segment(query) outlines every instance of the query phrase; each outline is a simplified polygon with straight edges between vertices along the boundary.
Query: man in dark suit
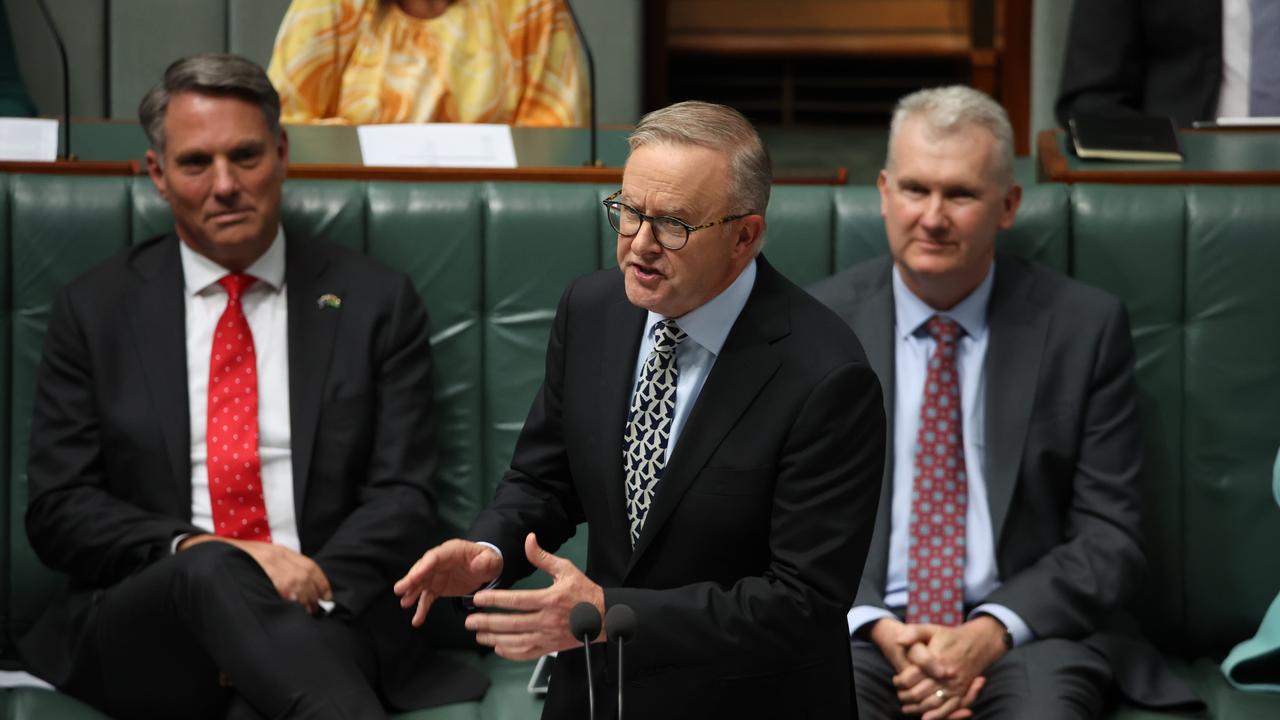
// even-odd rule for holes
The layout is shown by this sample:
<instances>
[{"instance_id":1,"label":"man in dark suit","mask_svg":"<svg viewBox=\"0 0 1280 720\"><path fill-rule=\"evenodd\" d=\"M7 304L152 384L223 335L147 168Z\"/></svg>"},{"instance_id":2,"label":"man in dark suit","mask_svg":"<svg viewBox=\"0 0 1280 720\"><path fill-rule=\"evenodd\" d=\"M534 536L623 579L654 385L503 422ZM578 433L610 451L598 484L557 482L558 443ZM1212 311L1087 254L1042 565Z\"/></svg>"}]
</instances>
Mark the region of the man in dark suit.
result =
<instances>
[{"instance_id":1,"label":"man in dark suit","mask_svg":"<svg viewBox=\"0 0 1280 720\"><path fill-rule=\"evenodd\" d=\"M1195 701L1177 682L1162 674L1158 656L1147 645L1111 632L1120 621L1119 606L1135 592L1146 562L1140 549L1137 480L1142 454L1133 377L1134 354L1124 308L1117 299L1032 263L995 255L996 233L1013 225L1022 195L1012 176L1012 134L1006 114L992 99L968 87L923 90L901 100L893 117L887 163L877 179L891 256L865 262L815 285L812 293L843 317L865 343L871 361L884 385L891 438L877 525L862 583L848 618L859 710L866 719L921 714L925 719L970 717L1100 718L1113 681L1129 698L1151 706Z\"/></svg>"},{"instance_id":2,"label":"man in dark suit","mask_svg":"<svg viewBox=\"0 0 1280 720\"><path fill-rule=\"evenodd\" d=\"M172 211L177 231L139 244L74 281L60 292L52 311L39 375L31 437L27 533L41 560L69 577L68 592L55 601L20 645L30 667L60 688L120 717L380 717L383 700L403 708L463 699L483 693L483 678L430 663L412 674L387 671L424 649L405 630L390 584L429 536L435 515L428 483L435 464L427 316L408 279L354 253L281 230L281 193L288 155L277 96L260 67L236 56L206 55L176 61L140 105L150 177Z\"/></svg>"},{"instance_id":3,"label":"man in dark suit","mask_svg":"<svg viewBox=\"0 0 1280 720\"><path fill-rule=\"evenodd\" d=\"M1223 8L1221 0L1075 0L1068 32L1058 97L1055 106L1057 119L1064 128L1075 114L1126 115L1130 114L1169 115L1182 127L1189 127L1194 121L1212 119L1218 115L1219 92L1224 72L1223 41Z\"/></svg>"},{"instance_id":4,"label":"man in dark suit","mask_svg":"<svg viewBox=\"0 0 1280 720\"><path fill-rule=\"evenodd\" d=\"M767 156L756 132L739 113L721 106L690 101L647 114L633 134L621 190L604 202L617 238L619 267L579 278L563 295L548 343L546 373L496 497L467 535L429 550L395 587L406 607L418 603L417 623L436 597L471 593L494 581L502 587L540 567L555 578L549 589L533 591L486 589L473 596L478 607L517 611L471 614L466 625L503 657L530 658L560 650L543 717L582 718L588 711L582 643L568 632L567 617L576 603L589 602L601 613L620 603L634 608L640 629L625 651L627 715L637 717L849 717L853 713L844 618L869 543L883 458L883 414L879 389L856 339L846 326L759 257L771 175ZM551 553L584 521L590 530L586 573ZM607 697L618 678L615 653L596 646L597 697ZM599 703L598 717L612 717L612 703Z\"/></svg>"}]
</instances>

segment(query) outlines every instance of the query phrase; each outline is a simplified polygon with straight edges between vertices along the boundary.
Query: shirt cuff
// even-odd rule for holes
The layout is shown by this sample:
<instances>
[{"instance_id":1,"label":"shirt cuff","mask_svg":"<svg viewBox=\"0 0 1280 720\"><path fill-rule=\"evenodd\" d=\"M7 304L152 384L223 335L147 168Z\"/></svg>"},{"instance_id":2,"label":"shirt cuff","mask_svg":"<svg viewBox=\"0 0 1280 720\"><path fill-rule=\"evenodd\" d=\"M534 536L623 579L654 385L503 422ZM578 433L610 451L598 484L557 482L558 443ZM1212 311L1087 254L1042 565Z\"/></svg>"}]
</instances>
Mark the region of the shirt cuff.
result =
<instances>
[{"instance_id":1,"label":"shirt cuff","mask_svg":"<svg viewBox=\"0 0 1280 720\"><path fill-rule=\"evenodd\" d=\"M847 615L849 634L851 638L861 629L869 624L884 618L894 618L893 613L883 607L869 606L854 606Z\"/></svg>"},{"instance_id":2,"label":"shirt cuff","mask_svg":"<svg viewBox=\"0 0 1280 720\"><path fill-rule=\"evenodd\" d=\"M504 559L502 551L495 545L491 543L483 541L475 541L480 545L493 550L498 555L500 559ZM491 589L497 586L501 578L501 572L499 576L494 578L493 580L483 587L476 590L476 592Z\"/></svg>"},{"instance_id":3,"label":"shirt cuff","mask_svg":"<svg viewBox=\"0 0 1280 720\"><path fill-rule=\"evenodd\" d=\"M186 539L193 535L190 533L183 533L174 537L171 543L171 555L176 554L179 550L178 546Z\"/></svg>"},{"instance_id":4,"label":"shirt cuff","mask_svg":"<svg viewBox=\"0 0 1280 720\"><path fill-rule=\"evenodd\" d=\"M974 608L969 614L968 618L973 619L976 615L983 614L990 615L1003 624L1012 637L1014 647L1019 647L1035 639L1035 635L1024 621L1014 611L1002 605L991 603L985 603Z\"/></svg>"}]
</instances>

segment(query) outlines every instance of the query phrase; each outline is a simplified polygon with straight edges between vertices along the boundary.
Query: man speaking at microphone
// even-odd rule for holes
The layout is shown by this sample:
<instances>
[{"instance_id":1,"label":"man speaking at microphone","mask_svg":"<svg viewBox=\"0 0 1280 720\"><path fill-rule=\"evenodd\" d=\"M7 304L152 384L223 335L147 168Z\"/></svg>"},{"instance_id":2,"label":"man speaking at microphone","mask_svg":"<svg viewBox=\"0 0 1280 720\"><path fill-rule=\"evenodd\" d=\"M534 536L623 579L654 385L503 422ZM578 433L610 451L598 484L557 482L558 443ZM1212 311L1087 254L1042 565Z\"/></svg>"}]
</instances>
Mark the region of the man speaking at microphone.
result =
<instances>
[{"instance_id":1,"label":"man speaking at microphone","mask_svg":"<svg viewBox=\"0 0 1280 720\"><path fill-rule=\"evenodd\" d=\"M771 175L768 156L754 128L734 109L688 101L648 114L633 133L621 188L603 203L617 238L618 266L573 281L561 299L548 345L545 374L496 497L467 534L428 550L394 588L419 625L436 598L474 593L477 607L504 611L469 615L466 626L504 658L527 659L580 646L568 629L570 609L589 601L601 612L618 603L634 608L640 629L627 648L625 685L629 717L707 717L747 711L751 717L849 717L854 714L844 614L854 595L873 526L884 453L885 422L880 387L855 336L846 325L777 272L761 254ZM586 669L581 649L560 654L543 713L546 718L587 717ZM587 572L552 554L584 521L590 527ZM555 580L547 590L501 590L539 567ZM592 673L602 688L618 678L614 667Z\"/></svg>"}]
</instances>

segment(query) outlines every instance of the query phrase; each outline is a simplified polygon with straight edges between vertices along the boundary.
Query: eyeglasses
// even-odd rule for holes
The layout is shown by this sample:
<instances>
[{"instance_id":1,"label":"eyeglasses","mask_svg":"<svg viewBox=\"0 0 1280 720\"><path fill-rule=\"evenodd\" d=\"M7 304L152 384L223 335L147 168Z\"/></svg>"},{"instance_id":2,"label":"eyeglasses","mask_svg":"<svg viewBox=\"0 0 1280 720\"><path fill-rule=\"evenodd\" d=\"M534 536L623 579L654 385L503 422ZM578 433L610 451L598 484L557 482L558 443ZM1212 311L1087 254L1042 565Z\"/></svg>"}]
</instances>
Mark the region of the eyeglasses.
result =
<instances>
[{"instance_id":1,"label":"eyeglasses","mask_svg":"<svg viewBox=\"0 0 1280 720\"><path fill-rule=\"evenodd\" d=\"M644 221L649 220L654 239L664 248L674 251L682 249L687 243L692 232L746 217L754 213L746 213L727 216L719 220L696 226L692 226L675 217L647 215L630 206L615 200L623 190L618 190L603 201L609 222L614 231L624 237L633 237L638 234Z\"/></svg>"}]
</instances>

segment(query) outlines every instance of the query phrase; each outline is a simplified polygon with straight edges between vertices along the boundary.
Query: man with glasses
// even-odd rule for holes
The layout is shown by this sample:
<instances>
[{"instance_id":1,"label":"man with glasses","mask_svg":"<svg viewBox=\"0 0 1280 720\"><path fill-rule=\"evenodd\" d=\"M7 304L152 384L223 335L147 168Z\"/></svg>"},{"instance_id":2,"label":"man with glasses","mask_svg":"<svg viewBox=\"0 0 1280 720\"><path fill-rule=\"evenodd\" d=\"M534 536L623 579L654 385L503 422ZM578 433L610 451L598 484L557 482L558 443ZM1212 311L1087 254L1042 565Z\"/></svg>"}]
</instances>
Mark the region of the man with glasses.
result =
<instances>
[{"instance_id":1,"label":"man with glasses","mask_svg":"<svg viewBox=\"0 0 1280 720\"><path fill-rule=\"evenodd\" d=\"M640 717L849 717L854 713L844 614L853 597L869 542L882 468L885 430L880 389L856 338L843 322L779 274L760 254L772 171L758 134L740 114L725 107L688 101L648 114L633 134L621 189L603 202L617 239L618 268L583 276L562 297L548 347L546 373L496 497L467 534L429 550L395 587L419 624L435 598L473 593L475 606L503 612L472 614L466 626L504 657L526 659L560 651L543 717L580 718L587 715L585 654L566 626L571 607L586 601L602 612L618 603L633 607L640 626L624 660L627 715ZM552 554L585 521L589 527L587 572ZM615 653L591 652L597 696L610 697L619 676ZM500 590L536 568L546 570L555 580L545 591Z\"/></svg>"}]
</instances>

